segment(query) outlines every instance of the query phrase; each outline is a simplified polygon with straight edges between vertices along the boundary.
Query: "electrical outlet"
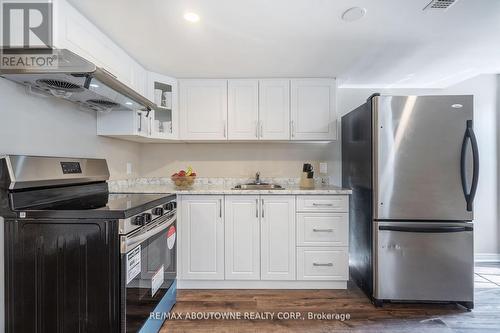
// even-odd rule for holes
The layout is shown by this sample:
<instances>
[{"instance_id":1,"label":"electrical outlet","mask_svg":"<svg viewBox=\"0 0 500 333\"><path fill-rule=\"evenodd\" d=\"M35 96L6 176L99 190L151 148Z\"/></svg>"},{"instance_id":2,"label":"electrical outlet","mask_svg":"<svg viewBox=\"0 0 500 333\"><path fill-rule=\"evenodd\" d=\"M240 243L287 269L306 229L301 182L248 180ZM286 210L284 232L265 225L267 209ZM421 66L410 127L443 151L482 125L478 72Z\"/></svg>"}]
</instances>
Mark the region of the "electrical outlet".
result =
<instances>
[{"instance_id":1,"label":"electrical outlet","mask_svg":"<svg viewBox=\"0 0 500 333\"><path fill-rule=\"evenodd\" d=\"M131 162L127 162L126 165L126 173L127 175L131 175L132 173L132 164Z\"/></svg>"},{"instance_id":2,"label":"electrical outlet","mask_svg":"<svg viewBox=\"0 0 500 333\"><path fill-rule=\"evenodd\" d=\"M320 173L323 174L327 174L328 172L327 164L326 162L322 162L319 164L320 168Z\"/></svg>"}]
</instances>

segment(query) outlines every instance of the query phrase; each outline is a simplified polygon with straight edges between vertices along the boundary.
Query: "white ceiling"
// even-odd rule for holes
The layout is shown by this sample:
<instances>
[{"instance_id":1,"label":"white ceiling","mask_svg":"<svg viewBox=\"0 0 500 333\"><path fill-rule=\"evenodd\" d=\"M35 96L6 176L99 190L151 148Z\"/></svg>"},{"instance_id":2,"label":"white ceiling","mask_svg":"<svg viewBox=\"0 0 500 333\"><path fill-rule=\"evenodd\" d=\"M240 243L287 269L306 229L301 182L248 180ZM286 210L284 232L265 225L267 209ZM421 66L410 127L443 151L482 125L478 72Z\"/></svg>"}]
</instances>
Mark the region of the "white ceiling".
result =
<instances>
[{"instance_id":1,"label":"white ceiling","mask_svg":"<svg viewBox=\"0 0 500 333\"><path fill-rule=\"evenodd\" d=\"M153 71L179 77L337 77L343 87L445 87L481 73L500 73L500 0L460 0L447 11L421 11L430 0L140 0L70 0L70 2L143 65ZM345 22L340 19L341 13L353 6L366 7L366 18L355 22ZM187 10L199 13L201 20L195 24L185 21L183 15Z\"/></svg>"}]
</instances>

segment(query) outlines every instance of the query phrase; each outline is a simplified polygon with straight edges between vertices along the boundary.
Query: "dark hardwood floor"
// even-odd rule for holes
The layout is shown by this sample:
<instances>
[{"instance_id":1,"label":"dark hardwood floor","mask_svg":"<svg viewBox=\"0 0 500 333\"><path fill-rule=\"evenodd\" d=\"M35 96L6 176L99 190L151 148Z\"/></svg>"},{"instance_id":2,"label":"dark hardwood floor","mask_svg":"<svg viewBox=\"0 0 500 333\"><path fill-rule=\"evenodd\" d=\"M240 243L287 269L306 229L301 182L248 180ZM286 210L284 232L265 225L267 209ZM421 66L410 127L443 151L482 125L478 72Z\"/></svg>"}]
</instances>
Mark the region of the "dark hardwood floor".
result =
<instances>
[{"instance_id":1,"label":"dark hardwood floor","mask_svg":"<svg viewBox=\"0 0 500 333\"><path fill-rule=\"evenodd\" d=\"M207 315L214 312L224 313L231 312L239 312L243 317L245 312L261 313L266 312L274 313L274 319L218 320L214 319L190 320L182 319L168 320L160 332L329 332L370 332L397 333L401 332L416 333L424 332L435 333L500 333L500 264L483 264L476 268L475 310L469 312L452 304L388 304L381 308L375 308L358 288L350 283L348 290L193 290L179 290L178 301L173 312L184 316L188 313L198 312ZM307 318L309 312L314 313L337 313L351 316L348 320L320 320ZM276 318L280 312L300 312L300 318L293 320L280 319Z\"/></svg>"}]
</instances>

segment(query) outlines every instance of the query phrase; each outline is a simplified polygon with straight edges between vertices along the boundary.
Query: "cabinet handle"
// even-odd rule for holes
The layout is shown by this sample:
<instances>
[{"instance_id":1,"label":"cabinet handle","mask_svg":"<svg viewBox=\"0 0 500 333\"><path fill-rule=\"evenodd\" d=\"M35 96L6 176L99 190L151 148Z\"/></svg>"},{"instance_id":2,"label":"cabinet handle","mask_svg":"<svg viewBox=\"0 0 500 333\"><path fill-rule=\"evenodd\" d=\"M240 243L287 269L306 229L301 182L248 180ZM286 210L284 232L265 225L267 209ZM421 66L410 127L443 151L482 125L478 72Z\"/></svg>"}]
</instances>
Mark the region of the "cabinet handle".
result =
<instances>
[{"instance_id":1,"label":"cabinet handle","mask_svg":"<svg viewBox=\"0 0 500 333\"><path fill-rule=\"evenodd\" d=\"M139 125L138 130L139 134L141 133L142 129L142 115L139 111L137 114L139 118Z\"/></svg>"},{"instance_id":2,"label":"cabinet handle","mask_svg":"<svg viewBox=\"0 0 500 333\"><path fill-rule=\"evenodd\" d=\"M261 211L262 215L262 218L264 218L264 199L261 199L261 209L262 213Z\"/></svg>"},{"instance_id":3,"label":"cabinet handle","mask_svg":"<svg viewBox=\"0 0 500 333\"><path fill-rule=\"evenodd\" d=\"M227 136L226 131L226 123L224 120L223 126L224 138L228 137Z\"/></svg>"},{"instance_id":4,"label":"cabinet handle","mask_svg":"<svg viewBox=\"0 0 500 333\"><path fill-rule=\"evenodd\" d=\"M260 125L260 133L259 137L262 138L263 136L263 122L259 121Z\"/></svg>"},{"instance_id":5,"label":"cabinet handle","mask_svg":"<svg viewBox=\"0 0 500 333\"><path fill-rule=\"evenodd\" d=\"M292 138L295 137L295 125L293 119L291 122L291 132Z\"/></svg>"},{"instance_id":6,"label":"cabinet handle","mask_svg":"<svg viewBox=\"0 0 500 333\"><path fill-rule=\"evenodd\" d=\"M311 205L316 206L325 206L330 207L334 205L332 204L326 204L314 203Z\"/></svg>"},{"instance_id":7,"label":"cabinet handle","mask_svg":"<svg viewBox=\"0 0 500 333\"><path fill-rule=\"evenodd\" d=\"M256 199L256 218L260 217L259 216L258 211L259 204L258 206L258 199Z\"/></svg>"},{"instance_id":8,"label":"cabinet handle","mask_svg":"<svg viewBox=\"0 0 500 333\"><path fill-rule=\"evenodd\" d=\"M319 229L313 228L313 232L333 232L333 229Z\"/></svg>"},{"instance_id":9,"label":"cabinet handle","mask_svg":"<svg viewBox=\"0 0 500 333\"><path fill-rule=\"evenodd\" d=\"M333 263L315 263L317 262L313 263L313 266L321 266L332 267L333 265Z\"/></svg>"},{"instance_id":10,"label":"cabinet handle","mask_svg":"<svg viewBox=\"0 0 500 333\"><path fill-rule=\"evenodd\" d=\"M257 121L256 124L255 134L256 138L259 138L259 121Z\"/></svg>"},{"instance_id":11,"label":"cabinet handle","mask_svg":"<svg viewBox=\"0 0 500 333\"><path fill-rule=\"evenodd\" d=\"M222 218L222 199L219 199L219 217Z\"/></svg>"},{"instance_id":12,"label":"cabinet handle","mask_svg":"<svg viewBox=\"0 0 500 333\"><path fill-rule=\"evenodd\" d=\"M150 116L149 121L149 136L152 136L153 120Z\"/></svg>"}]
</instances>

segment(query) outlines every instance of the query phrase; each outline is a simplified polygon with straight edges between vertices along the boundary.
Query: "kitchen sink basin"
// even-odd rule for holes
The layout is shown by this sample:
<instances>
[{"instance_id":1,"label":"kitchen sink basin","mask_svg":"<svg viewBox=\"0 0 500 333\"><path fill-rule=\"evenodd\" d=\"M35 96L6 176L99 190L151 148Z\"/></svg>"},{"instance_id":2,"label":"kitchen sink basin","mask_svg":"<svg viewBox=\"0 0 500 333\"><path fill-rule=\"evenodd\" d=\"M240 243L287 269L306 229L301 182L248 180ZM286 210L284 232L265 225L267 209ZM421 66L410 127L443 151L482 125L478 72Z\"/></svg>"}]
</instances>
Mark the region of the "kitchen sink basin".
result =
<instances>
[{"instance_id":1,"label":"kitchen sink basin","mask_svg":"<svg viewBox=\"0 0 500 333\"><path fill-rule=\"evenodd\" d=\"M237 190L280 190L285 189L280 185L276 184L262 183L259 184L255 183L251 183L247 184L241 184L237 185L232 189Z\"/></svg>"}]
</instances>

